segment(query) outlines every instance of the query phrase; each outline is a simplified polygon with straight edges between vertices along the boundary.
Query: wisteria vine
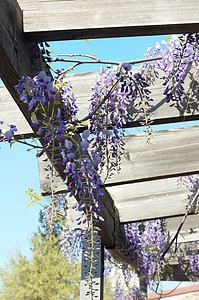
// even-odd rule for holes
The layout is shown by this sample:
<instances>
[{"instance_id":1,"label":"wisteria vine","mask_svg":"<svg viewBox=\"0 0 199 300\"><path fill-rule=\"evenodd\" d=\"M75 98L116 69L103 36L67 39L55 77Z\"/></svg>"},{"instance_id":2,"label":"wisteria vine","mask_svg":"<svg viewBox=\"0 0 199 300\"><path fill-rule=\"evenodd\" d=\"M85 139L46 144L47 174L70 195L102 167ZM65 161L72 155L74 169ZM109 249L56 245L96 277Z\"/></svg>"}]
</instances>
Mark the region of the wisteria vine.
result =
<instances>
[{"instance_id":1,"label":"wisteria vine","mask_svg":"<svg viewBox=\"0 0 199 300\"><path fill-rule=\"evenodd\" d=\"M91 95L89 100L88 115L80 121L77 117L78 107L76 103L76 98L72 91L72 85L67 79L67 72L58 69L53 78L43 70L35 78L23 77L16 86L21 101L26 104L28 109L31 113L32 125L35 129L42 146L33 146L41 149L40 157L45 151L52 164L50 177L51 183L52 203L44 208L43 213L47 231L51 231L58 216L63 221L66 217L64 211L63 198L54 194L53 177L56 171L57 163L61 164L64 170L65 177L63 178L69 198L75 196L78 201L73 208L81 213L77 220L77 225L87 225L87 230L83 229L84 237L90 245L88 256L90 260L90 268L87 278L90 283L92 296L92 268L94 259L92 254L96 246L93 240L93 235L99 233L98 222L103 222L101 215L102 207L101 198L103 194L102 187L107 178L111 177L115 171L119 172L121 167L121 158L125 148L124 138L125 132L124 127L127 121L129 105L133 106L139 111L142 120L140 124L146 126L147 137L150 142L151 135L151 110L153 106L153 100L150 90L150 85L161 75L162 83L165 88L163 93L167 102L179 109L185 108L183 97L184 91L184 77L189 64L195 64L195 70L198 77L199 69L199 57L198 50L199 38L198 34L171 35L169 42L156 43L154 47L148 48L145 56L147 61L140 67L140 72L134 73L130 63L121 63L116 66L112 67L110 63L106 69L102 67L91 90ZM166 265L164 254L168 243L160 219L143 223L134 223L125 225L126 245L128 250L129 264L122 264L121 269L128 283L133 268L144 279L146 283L151 285L160 280ZM76 241L82 242L82 231L72 231L65 222L61 236L61 250L66 253L66 248L75 245L73 249L79 249ZM17 130L16 126L10 124L8 130L0 130L1 141L14 142L14 135ZM124 296L116 283L115 299L127 299L130 295L139 300L138 292L134 287L128 295ZM190 257L190 266L191 272L198 273L198 256ZM184 182L194 185L198 182L198 177L188 177ZM107 252L107 270L110 270L111 257ZM29 144L28 142L20 140L21 143ZM186 109L192 104L186 103ZM48 61L51 61L47 51ZM44 55L47 52L43 49ZM0 125L4 125L1 120Z\"/></svg>"}]
</instances>

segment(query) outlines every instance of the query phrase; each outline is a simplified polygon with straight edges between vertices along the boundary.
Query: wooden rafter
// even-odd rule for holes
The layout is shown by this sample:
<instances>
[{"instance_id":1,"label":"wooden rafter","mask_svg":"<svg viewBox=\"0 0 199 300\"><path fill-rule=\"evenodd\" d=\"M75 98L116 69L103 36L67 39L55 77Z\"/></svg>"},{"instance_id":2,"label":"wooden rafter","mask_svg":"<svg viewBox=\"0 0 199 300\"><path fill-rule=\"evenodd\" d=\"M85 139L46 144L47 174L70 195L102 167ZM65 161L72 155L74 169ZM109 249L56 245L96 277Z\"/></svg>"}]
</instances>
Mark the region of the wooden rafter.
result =
<instances>
[{"instance_id":1,"label":"wooden rafter","mask_svg":"<svg viewBox=\"0 0 199 300\"><path fill-rule=\"evenodd\" d=\"M185 1L187 0L178 0L174 1L166 0L145 0L141 1L137 0L130 0L126 1L116 0L100 1L96 0L88 1L79 0L75 1L65 0L50 0L46 1L38 0L18 0L24 12L24 28L27 39L34 41L78 39L137 36L191 32L195 32L199 31L198 13L199 13L198 4L198 0Z\"/></svg>"},{"instance_id":2,"label":"wooden rafter","mask_svg":"<svg viewBox=\"0 0 199 300\"><path fill-rule=\"evenodd\" d=\"M19 97L15 89L15 85L17 84L19 79L23 76L33 76L32 63L36 64L37 71L42 69L45 70L45 64L41 63L40 59L33 62L32 59L33 55L40 58L40 53L38 48L33 44L27 42L24 38L22 16L22 12L16 0L0 0L0 5L1 9L0 14L0 28L1 32L0 39L0 75L5 85L23 114L29 124L31 124L31 113L28 109L27 105L19 101ZM118 256L125 254L123 226L119 223L119 216L113 201L108 192L104 188L104 199L103 203L104 211L101 213L105 221L103 222L99 221L98 225L101 229L102 243L108 247L112 248ZM56 168L63 181L65 178L64 167L58 163ZM44 140L40 137L40 141L42 145L46 144ZM33 129L35 135L37 136L36 132L39 129L35 127ZM41 116L37 113L37 119L40 120ZM116 246L121 243L121 247ZM35 53L32 53L33 49Z\"/></svg>"},{"instance_id":3,"label":"wooden rafter","mask_svg":"<svg viewBox=\"0 0 199 300\"><path fill-rule=\"evenodd\" d=\"M152 114L153 124L161 124L184 121L197 120L199 119L198 106L197 100L199 96L199 85L197 76L195 74L195 66L190 65L187 69L185 76L185 91L182 99L181 104L178 108L174 107L170 107L169 103L166 103L166 99L163 94L164 88L160 79L157 79L149 88L151 91L151 97L154 99L153 104L153 108L148 112ZM88 113L87 109L90 103L88 101L91 94L91 87L94 85L98 72L86 72L88 73L70 74L67 76L67 80L70 80L73 86L73 91L77 99L77 104L79 108L77 117L81 119L87 115ZM15 122L18 130L16 138L20 138L20 133L30 137L34 135L32 128L28 127L24 117L20 112L9 93L3 85L0 85L0 102L2 106L0 113L0 121L3 117L6 123ZM144 121L138 109L135 109L133 105L130 105L128 111L128 115L126 127L135 127L140 125L139 120ZM140 68L134 67L132 72L134 73L138 72ZM5 113L9 111L9 114Z\"/></svg>"},{"instance_id":4,"label":"wooden rafter","mask_svg":"<svg viewBox=\"0 0 199 300\"><path fill-rule=\"evenodd\" d=\"M19 96L15 88L16 83L17 84L19 79L23 76L35 76L35 70L33 70L33 66L38 71L41 67L42 63L40 63L40 60L32 60L33 56L41 57L39 50L36 44L31 43L27 42L24 37L23 30L23 15L18 3L16 0L0 0L0 8L1 6L0 15L0 76L8 90L29 124L31 124L31 119L30 112L28 112L27 108L23 103L18 100Z\"/></svg>"}]
</instances>

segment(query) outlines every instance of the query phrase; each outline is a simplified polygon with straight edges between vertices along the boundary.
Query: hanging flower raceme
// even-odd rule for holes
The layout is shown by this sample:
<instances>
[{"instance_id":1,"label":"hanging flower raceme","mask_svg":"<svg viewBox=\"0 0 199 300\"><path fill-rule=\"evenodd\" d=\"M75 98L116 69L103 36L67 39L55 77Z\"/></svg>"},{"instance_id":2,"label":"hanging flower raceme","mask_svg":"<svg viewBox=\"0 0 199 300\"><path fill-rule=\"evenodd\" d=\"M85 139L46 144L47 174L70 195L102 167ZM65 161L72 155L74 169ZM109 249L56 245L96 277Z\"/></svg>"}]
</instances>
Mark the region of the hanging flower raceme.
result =
<instances>
[{"instance_id":1,"label":"hanging flower raceme","mask_svg":"<svg viewBox=\"0 0 199 300\"><path fill-rule=\"evenodd\" d=\"M121 80L125 74L122 74L118 67L114 68L108 66L105 70L102 68L98 77L97 77L95 85L92 89L92 94L90 98L90 102L89 113L91 113L99 103L102 103L99 108L90 120L90 130L92 139L91 141L92 157L96 157L98 161L100 160L100 166L101 170L105 168L107 178L112 175L114 171L120 169L120 162L124 147L124 140L123 142L124 131L122 128L126 122L127 114L127 107L129 104L128 94L124 91L122 91L121 84ZM96 153L100 153L100 158Z\"/></svg>"},{"instance_id":2,"label":"hanging flower raceme","mask_svg":"<svg viewBox=\"0 0 199 300\"><path fill-rule=\"evenodd\" d=\"M165 266L165 262L162 256L166 248L167 241L163 229L161 220L152 220L142 223L139 222L125 225L126 239L131 263L136 269L139 275L140 276L144 277L146 284L149 284L154 281L160 281L160 274L162 274Z\"/></svg>"},{"instance_id":3,"label":"hanging flower raceme","mask_svg":"<svg viewBox=\"0 0 199 300\"><path fill-rule=\"evenodd\" d=\"M155 47L150 47L145 55L146 58L153 57L161 56L162 60L158 60L151 63L147 62L143 64L141 68L142 74L146 79L150 83L154 81L156 77L158 77L161 70L161 76L163 80L163 84L165 87L164 94L166 98L166 102L170 102L172 106L181 107L182 98L184 91L184 79L187 68L190 63L195 62L197 71L199 67L199 58L198 53L199 41L198 34L191 35L189 34L182 35L172 35L167 43L164 39L161 44L156 42Z\"/></svg>"}]
</instances>

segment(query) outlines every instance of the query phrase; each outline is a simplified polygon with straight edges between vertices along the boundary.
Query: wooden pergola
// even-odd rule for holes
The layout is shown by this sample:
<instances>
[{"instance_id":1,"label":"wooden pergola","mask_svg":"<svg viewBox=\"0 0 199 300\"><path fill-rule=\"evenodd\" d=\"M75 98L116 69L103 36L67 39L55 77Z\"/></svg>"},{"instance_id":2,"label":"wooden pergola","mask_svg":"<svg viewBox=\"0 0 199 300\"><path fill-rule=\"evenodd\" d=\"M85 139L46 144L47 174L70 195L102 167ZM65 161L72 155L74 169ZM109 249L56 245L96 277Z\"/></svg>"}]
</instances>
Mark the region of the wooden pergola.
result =
<instances>
[{"instance_id":1,"label":"wooden pergola","mask_svg":"<svg viewBox=\"0 0 199 300\"><path fill-rule=\"evenodd\" d=\"M161 34L184 33L191 33L199 31L199 8L197 0L177 0L173 1L165 0L134 0L122 1L108 0L104 1L88 0L0 0L0 76L4 83L0 85L0 119L9 124L13 123L19 128L15 138L20 139L22 134L25 138L37 136L36 129L30 127L31 121L31 114L23 103L19 101L19 97L15 89L15 85L22 76L34 76L32 56L35 56L34 67L38 70L45 69L45 63L41 62L39 50L36 43L42 41L53 41L82 39L156 35ZM103 216L105 221L100 223L101 231L101 242L116 256L125 260L127 253L124 240L124 223L161 218L165 220L168 231L174 236L185 213L186 203L182 201L187 198L187 191L185 187L177 188L176 177L186 175L197 174L199 170L199 161L198 140L199 126L184 127L182 122L182 128L158 131L153 134L152 144L148 145L144 134L126 135L126 147L122 162L122 168L119 175L114 175L106 184L103 189L104 194L102 201L104 207ZM186 74L186 84L187 88L184 98L185 107L180 109L168 106L162 94L163 89L158 79L153 87L152 91L155 101L153 112L154 124L162 124L195 120L199 119L198 107L199 89L198 81L193 76L194 69L190 66ZM94 81L96 72L76 74L69 76L74 86L74 91L78 98L78 104L80 108L79 117L85 116L90 87ZM199 215L189 214L177 242L183 246L186 242L199 240ZM181 271L175 258L172 263L172 272L168 275L167 280L189 280L189 275ZM127 128L138 126L140 119L139 112L130 107ZM40 174L41 188L43 195L49 194L49 183L43 174L43 159L40 163ZM57 169L60 177L56 179L56 192L65 192L65 186L60 179L64 179L63 166L58 165ZM100 269L97 277L102 278L102 273ZM88 299L82 291L82 299ZM98 295L98 300L103 298L102 293ZM190 105L188 113L186 107Z\"/></svg>"}]
</instances>

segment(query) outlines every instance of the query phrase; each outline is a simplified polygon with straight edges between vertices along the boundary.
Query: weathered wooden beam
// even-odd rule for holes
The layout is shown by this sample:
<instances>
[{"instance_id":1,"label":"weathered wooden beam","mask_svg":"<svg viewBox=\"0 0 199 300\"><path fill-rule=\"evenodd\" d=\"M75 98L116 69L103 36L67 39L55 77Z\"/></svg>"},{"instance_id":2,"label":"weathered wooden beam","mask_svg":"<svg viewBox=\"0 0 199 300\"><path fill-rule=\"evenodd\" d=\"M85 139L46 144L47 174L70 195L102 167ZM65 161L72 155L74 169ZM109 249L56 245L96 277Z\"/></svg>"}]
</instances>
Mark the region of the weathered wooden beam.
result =
<instances>
[{"instance_id":1,"label":"weathered wooden beam","mask_svg":"<svg viewBox=\"0 0 199 300\"><path fill-rule=\"evenodd\" d=\"M155 83L150 87L151 95L154 100L153 107L150 112L152 113L153 124L161 124L199 119L198 107L199 89L198 77L195 76L195 67L190 65L187 69L185 77L185 91L180 108L170 107L163 95L164 88L160 79L156 79ZM91 95L91 87L94 85L96 77L99 73L97 72L86 72L88 73L71 74L66 79L70 80L74 87L73 89L76 96L79 109L77 117L80 119L84 117L88 114L87 110L90 104L89 99ZM0 119L2 117L5 123L15 123L20 130L16 133L19 135L19 133L32 136L33 132L31 128L29 133L27 130L27 125L21 120L25 120L19 109L15 113L13 101L6 90L5 92L2 85L0 85L0 100L4 107L0 107ZM142 114L131 104L129 105L127 123L124 127L132 127L140 125L140 121L144 121L141 117ZM135 74L140 69L134 66L133 71Z\"/></svg>"},{"instance_id":2,"label":"weathered wooden beam","mask_svg":"<svg viewBox=\"0 0 199 300\"><path fill-rule=\"evenodd\" d=\"M199 241L199 214L193 214L188 216L181 230L177 239L177 249L176 246L176 242L166 256L166 258L170 257L169 263L170 267L169 268L164 275L162 279L163 280L179 281L182 280L187 281L191 281L195 280L191 275L187 266L185 265L183 271L180 267L178 263L178 257L183 255L186 260L191 253L189 243L195 242ZM173 238L182 221L182 216L176 216L174 217L170 216L163 219L164 228L165 232L169 234L171 240ZM79 217L80 213L79 214L71 207L75 204L75 199L68 198L68 208L67 213L70 226L78 229L81 225L77 226L75 220ZM175 202L175 198L172 198L172 204L168 203L168 199L164 203L161 209L164 214L165 211L165 207L171 204L171 212L172 210L172 206ZM128 204L128 211L134 211L135 214L140 212L140 206L135 210ZM144 208L144 203L142 209L145 214L147 214L148 207ZM154 209L157 205L151 202L151 207ZM146 216L143 220L147 220ZM118 209L120 214L121 210Z\"/></svg>"},{"instance_id":3,"label":"weathered wooden beam","mask_svg":"<svg viewBox=\"0 0 199 300\"><path fill-rule=\"evenodd\" d=\"M187 281L197 281L197 277L192 274L191 274L189 266L189 256L198 254L199 248L198 244L199 240L192 241L192 240L188 242L183 242L179 243L177 239L177 244L173 245L166 256L169 260L169 267L167 271L163 274L163 276L162 280ZM181 266L179 263L179 258L183 258L184 263Z\"/></svg>"},{"instance_id":4,"label":"weathered wooden beam","mask_svg":"<svg viewBox=\"0 0 199 300\"><path fill-rule=\"evenodd\" d=\"M199 241L199 215L197 214L191 214L193 215L188 215L185 222L184 223L182 229L181 229L177 239L177 243L180 244L192 242ZM177 231L182 221L182 217L180 216L176 216L178 217L164 218L164 220L163 218L165 226L167 232L168 231L171 237L172 238L173 238Z\"/></svg>"},{"instance_id":5,"label":"weathered wooden beam","mask_svg":"<svg viewBox=\"0 0 199 300\"><path fill-rule=\"evenodd\" d=\"M188 191L184 186L177 186L177 178L176 177L172 178L169 178L144 182L133 183L129 184L118 185L118 186L107 187L108 191L114 200L114 202L119 212L120 217L120 221L126 223L134 221L148 220L152 219L184 215L187 204Z\"/></svg>"},{"instance_id":6,"label":"weathered wooden beam","mask_svg":"<svg viewBox=\"0 0 199 300\"><path fill-rule=\"evenodd\" d=\"M121 173L115 175L108 181L109 185L107 190L113 199L116 206L119 212L120 221L124 223L128 222L151 219L183 215L187 204L186 200L189 194L187 189L183 185L177 186L177 178L173 175L182 175L186 173L190 174L197 173L199 167L197 164L198 158L198 144L197 139L199 128L197 125L191 127L155 132L152 140L152 144L146 144L144 134L136 135L126 136L126 150L122 163ZM49 180L45 178L45 174L40 167L40 175L41 189L44 194L48 194L50 185ZM65 186L58 176L54 182L56 194L57 193L66 191ZM164 176L169 178L159 178ZM117 181L113 177L116 176ZM132 177L135 182L132 182Z\"/></svg>"},{"instance_id":7,"label":"weathered wooden beam","mask_svg":"<svg viewBox=\"0 0 199 300\"><path fill-rule=\"evenodd\" d=\"M139 36L178 33L191 32L195 32L199 31L198 13L198 0L192 0L188 2L185 0L179 0L175 1L163 0L159 1L155 0L145 0L141 2L138 0L118 1L108 0L99 1L95 0L89 1L80 0L74 1L64 0L51 0L47 1L35 0L18 0L24 12L24 30L27 38L32 41L57 40L96 38Z\"/></svg>"},{"instance_id":8,"label":"weathered wooden beam","mask_svg":"<svg viewBox=\"0 0 199 300\"><path fill-rule=\"evenodd\" d=\"M143 299L147 299L147 285L144 278L143 278L139 280L140 285L140 289Z\"/></svg>"},{"instance_id":9,"label":"weathered wooden beam","mask_svg":"<svg viewBox=\"0 0 199 300\"><path fill-rule=\"evenodd\" d=\"M119 173L115 173L111 178L106 181L106 186L121 185L121 184L146 181L192 174L197 174L199 171L199 163L198 140L199 126L193 126L189 127L179 128L157 131L153 133L150 144L146 142L146 138L145 134L138 134L125 136L124 140L126 144L124 153L121 164L121 170Z\"/></svg>"},{"instance_id":10,"label":"weathered wooden beam","mask_svg":"<svg viewBox=\"0 0 199 300\"><path fill-rule=\"evenodd\" d=\"M176 216L182 216L184 215L187 204L188 190L183 186L177 186L177 177L136 183L119 185L106 188L114 201L114 203L118 210L119 214L120 222L124 223L161 218ZM40 184L43 195L48 195L50 192L50 184L49 180L46 176L41 159L39 159ZM66 192L66 187L60 177L55 177L54 180L55 193L62 193ZM70 207L74 206L73 200Z\"/></svg>"},{"instance_id":11,"label":"weathered wooden beam","mask_svg":"<svg viewBox=\"0 0 199 300\"><path fill-rule=\"evenodd\" d=\"M197 278L194 279L192 275L190 273L187 266L184 270L182 270L179 264L171 264L168 269L163 275L161 279L165 281L193 281L197 281Z\"/></svg>"},{"instance_id":12,"label":"weathered wooden beam","mask_svg":"<svg viewBox=\"0 0 199 300\"><path fill-rule=\"evenodd\" d=\"M19 96L14 86L19 82L17 81L23 76L34 76L35 72L32 68L40 70L41 66L42 65L38 63L37 59L33 60L33 57L40 57L40 52L37 45L27 42L24 37L23 30L23 16L17 0L0 0L0 66L0 76L4 83L6 87L16 102L19 108L22 112L29 124L31 123L30 113L28 111L26 105L19 101Z\"/></svg>"},{"instance_id":13,"label":"weathered wooden beam","mask_svg":"<svg viewBox=\"0 0 199 300\"><path fill-rule=\"evenodd\" d=\"M41 60L35 61L31 61L32 55L32 50L34 50L34 56L39 56L38 48L31 44L27 43L24 38L23 31L22 12L16 0L5 0L7 1L0 0L0 8L1 6L0 15L0 75L4 83L19 107L29 124L31 124L31 113L28 109L27 105L18 101L18 95L15 89L15 85L17 84L19 79L23 76L33 76L32 64ZM104 210L105 208L104 215L105 221L101 227L102 241L104 244L115 249L115 238L114 234L115 222L114 215L110 222L107 217L109 213L107 210L110 205L114 213L113 201L105 189L104 191L105 199ZM56 164L56 168L62 179L65 179L64 167L60 164ZM41 68L45 69L45 65L35 65L39 71ZM41 138L40 140L41 144L45 145L45 141ZM40 116L37 112L37 119L40 120ZM34 132L36 135L37 128L34 128ZM122 225L119 230L122 232Z\"/></svg>"}]
</instances>

